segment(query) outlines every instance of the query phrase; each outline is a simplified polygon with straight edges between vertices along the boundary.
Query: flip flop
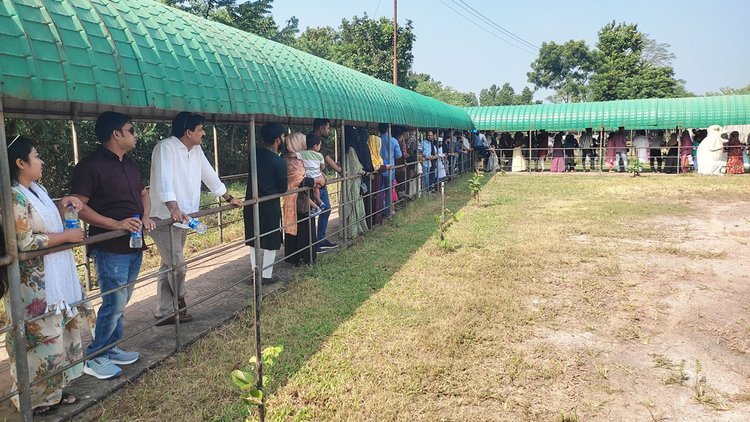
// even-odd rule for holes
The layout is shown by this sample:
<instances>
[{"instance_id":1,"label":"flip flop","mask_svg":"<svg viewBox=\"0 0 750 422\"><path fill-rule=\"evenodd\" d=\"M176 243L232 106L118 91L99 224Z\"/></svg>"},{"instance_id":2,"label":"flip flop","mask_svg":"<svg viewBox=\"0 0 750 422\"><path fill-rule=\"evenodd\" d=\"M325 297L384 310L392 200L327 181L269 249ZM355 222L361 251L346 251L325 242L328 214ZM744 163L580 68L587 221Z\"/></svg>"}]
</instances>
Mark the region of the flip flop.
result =
<instances>
[{"instance_id":1,"label":"flip flop","mask_svg":"<svg viewBox=\"0 0 750 422\"><path fill-rule=\"evenodd\" d=\"M34 409L33 414L36 416L46 416L56 411L58 405L69 405L77 403L77 399L72 393L62 392L61 400L58 404L50 406L41 406Z\"/></svg>"},{"instance_id":2,"label":"flip flop","mask_svg":"<svg viewBox=\"0 0 750 422\"><path fill-rule=\"evenodd\" d=\"M61 400L58 404L64 405L68 405L75 404L77 401L77 397L70 393L66 392L62 392L62 396Z\"/></svg>"}]
</instances>

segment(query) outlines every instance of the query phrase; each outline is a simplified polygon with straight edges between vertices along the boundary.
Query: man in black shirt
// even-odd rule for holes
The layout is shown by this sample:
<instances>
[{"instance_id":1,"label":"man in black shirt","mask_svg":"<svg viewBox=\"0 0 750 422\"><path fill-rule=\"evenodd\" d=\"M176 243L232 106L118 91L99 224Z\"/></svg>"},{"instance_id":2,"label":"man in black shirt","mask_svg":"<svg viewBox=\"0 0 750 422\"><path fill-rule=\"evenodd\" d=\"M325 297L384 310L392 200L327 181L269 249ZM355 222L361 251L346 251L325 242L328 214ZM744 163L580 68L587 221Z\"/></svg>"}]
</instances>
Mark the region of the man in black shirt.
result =
<instances>
[{"instance_id":1,"label":"man in black shirt","mask_svg":"<svg viewBox=\"0 0 750 422\"><path fill-rule=\"evenodd\" d=\"M125 154L135 148L136 142L135 128L128 116L114 112L104 112L97 119L95 129L97 137L101 143L97 150L78 163L74 169L71 192L85 204L79 216L89 224L89 236L120 230L125 230L134 233L141 231L144 227L150 230L156 226L148 217L150 210L150 201L138 168L133 160ZM125 235L90 245L89 254L93 256L102 297L102 304L98 312L94 339L87 349L89 356L105 348L104 353L90 359L85 363L84 372L100 379L108 379L120 375L121 370L117 365L131 364L139 358L139 353L125 351L111 344L120 340L123 334L124 311L133 291L133 285L121 288L136 281L142 261L142 247L133 249L129 244L129 236Z\"/></svg>"},{"instance_id":2,"label":"man in black shirt","mask_svg":"<svg viewBox=\"0 0 750 422\"><path fill-rule=\"evenodd\" d=\"M269 124L261 127L263 142L256 150L258 197L284 193L287 189L287 164L279 155L278 148L285 141L286 129L278 124ZM273 264L277 250L282 246L282 236L280 228L281 217L280 198L270 200L259 203L260 240L262 273L262 284L271 284L280 280L273 276ZM253 206L247 206L243 210L246 243L251 247L251 265L255 267L255 248L257 244L254 239ZM251 167L254 163L248 161L248 178L245 199L253 198L251 175Z\"/></svg>"}]
</instances>

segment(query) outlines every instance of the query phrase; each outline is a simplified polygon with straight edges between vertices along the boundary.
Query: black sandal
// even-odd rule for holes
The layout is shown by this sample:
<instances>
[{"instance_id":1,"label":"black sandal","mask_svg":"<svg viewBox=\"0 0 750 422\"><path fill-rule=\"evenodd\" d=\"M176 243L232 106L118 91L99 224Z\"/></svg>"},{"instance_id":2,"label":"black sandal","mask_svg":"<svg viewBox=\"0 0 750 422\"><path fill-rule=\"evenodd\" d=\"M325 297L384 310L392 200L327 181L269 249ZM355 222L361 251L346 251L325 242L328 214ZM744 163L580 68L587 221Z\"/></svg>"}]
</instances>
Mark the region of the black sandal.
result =
<instances>
[{"instance_id":1,"label":"black sandal","mask_svg":"<svg viewBox=\"0 0 750 422\"><path fill-rule=\"evenodd\" d=\"M41 406L34 409L33 414L36 416L46 416L56 411L58 406L63 405L71 405L77 403L77 398L72 394L66 392L62 392L62 396L60 401L56 405L48 406Z\"/></svg>"}]
</instances>

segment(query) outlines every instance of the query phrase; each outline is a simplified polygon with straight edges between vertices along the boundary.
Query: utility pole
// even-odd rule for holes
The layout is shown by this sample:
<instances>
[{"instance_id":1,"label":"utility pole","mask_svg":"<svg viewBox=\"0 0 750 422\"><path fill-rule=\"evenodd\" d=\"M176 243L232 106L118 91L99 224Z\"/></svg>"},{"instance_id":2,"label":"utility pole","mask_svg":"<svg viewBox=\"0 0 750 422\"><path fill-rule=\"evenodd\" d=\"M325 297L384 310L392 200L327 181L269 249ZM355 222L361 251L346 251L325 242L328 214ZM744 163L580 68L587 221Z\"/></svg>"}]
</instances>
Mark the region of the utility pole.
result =
<instances>
[{"instance_id":1,"label":"utility pole","mask_svg":"<svg viewBox=\"0 0 750 422\"><path fill-rule=\"evenodd\" d=\"M393 47L393 84L398 86L397 62L397 0L394 0L394 17L393 24L394 22Z\"/></svg>"}]
</instances>

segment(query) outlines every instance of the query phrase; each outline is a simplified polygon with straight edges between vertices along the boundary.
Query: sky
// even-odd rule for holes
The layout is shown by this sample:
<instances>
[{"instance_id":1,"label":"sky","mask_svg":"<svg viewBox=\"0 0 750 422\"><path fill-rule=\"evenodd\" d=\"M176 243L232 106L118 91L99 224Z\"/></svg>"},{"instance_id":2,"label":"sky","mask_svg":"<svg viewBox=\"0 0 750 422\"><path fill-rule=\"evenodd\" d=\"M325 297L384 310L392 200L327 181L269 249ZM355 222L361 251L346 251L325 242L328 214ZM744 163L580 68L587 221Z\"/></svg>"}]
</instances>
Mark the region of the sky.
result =
<instances>
[{"instance_id":1,"label":"sky","mask_svg":"<svg viewBox=\"0 0 750 422\"><path fill-rule=\"evenodd\" d=\"M433 78L460 91L477 93L493 84L501 85L508 81L518 93L528 84L526 74L537 55L535 50L508 36L487 22L471 15L466 9L468 5L496 24L535 46L552 41L558 43L582 39L592 48L596 43L598 30L611 21L637 23L639 29L660 43L668 43L676 57L673 63L676 77L685 80L688 91L701 95L707 92L717 92L722 87L740 88L750 84L750 0L628 0L591 1L575 0L554 1L446 0L398 0L398 20L401 25L408 19L413 22L415 36L413 71L430 74ZM273 16L280 25L292 16L298 17L300 30L310 27L325 26L338 27L342 19L354 16L393 16L393 0L274 0ZM539 90L534 99L543 100L552 92Z\"/></svg>"}]
</instances>

